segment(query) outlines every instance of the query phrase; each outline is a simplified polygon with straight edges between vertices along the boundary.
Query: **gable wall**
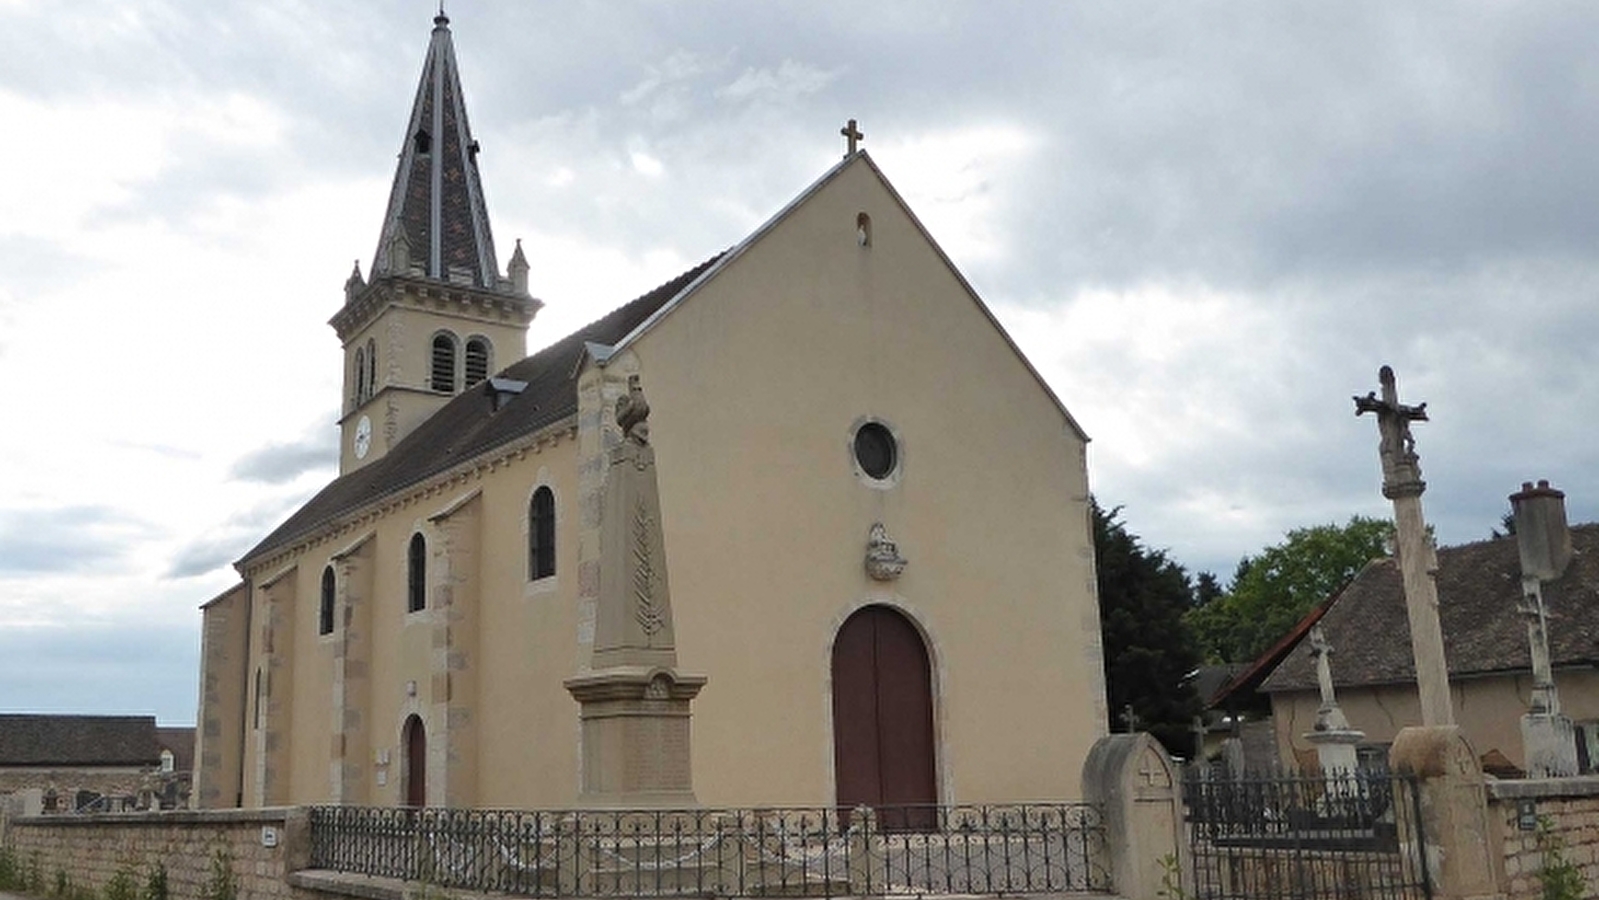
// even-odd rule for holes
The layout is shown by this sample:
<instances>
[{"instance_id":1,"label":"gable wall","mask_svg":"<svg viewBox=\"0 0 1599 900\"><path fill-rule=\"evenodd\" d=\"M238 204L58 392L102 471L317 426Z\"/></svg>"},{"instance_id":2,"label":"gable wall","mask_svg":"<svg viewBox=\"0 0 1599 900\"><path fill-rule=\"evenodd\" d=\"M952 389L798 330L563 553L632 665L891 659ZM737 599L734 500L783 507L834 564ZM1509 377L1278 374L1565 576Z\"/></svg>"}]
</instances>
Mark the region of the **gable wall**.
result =
<instances>
[{"instance_id":1,"label":"gable wall","mask_svg":"<svg viewBox=\"0 0 1599 900\"><path fill-rule=\"evenodd\" d=\"M867 166L858 163L827 184L634 344L652 414L681 665L711 678L694 707L695 779L703 802L830 803L833 799L829 674L832 637L849 612L869 602L887 602L906 610L931 640L943 800L995 800L1073 796L1082 757L1105 728L1083 441ZM867 487L852 469L852 426L862 416L880 417L901 436L902 475L892 490ZM910 565L897 583L872 582L862 570L868 528L882 521ZM864 209L873 219L873 246L856 246L856 215Z\"/></svg>"}]
</instances>

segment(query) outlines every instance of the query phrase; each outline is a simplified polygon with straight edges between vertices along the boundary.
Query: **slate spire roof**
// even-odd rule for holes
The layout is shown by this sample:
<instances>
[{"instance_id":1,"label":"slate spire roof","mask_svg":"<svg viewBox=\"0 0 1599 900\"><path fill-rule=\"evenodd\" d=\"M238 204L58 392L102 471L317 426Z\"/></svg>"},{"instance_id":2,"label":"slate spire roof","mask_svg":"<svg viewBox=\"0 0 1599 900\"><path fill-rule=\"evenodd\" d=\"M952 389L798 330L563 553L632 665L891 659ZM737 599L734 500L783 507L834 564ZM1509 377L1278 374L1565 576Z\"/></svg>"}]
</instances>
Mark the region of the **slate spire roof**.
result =
<instances>
[{"instance_id":1,"label":"slate spire roof","mask_svg":"<svg viewBox=\"0 0 1599 900\"><path fill-rule=\"evenodd\" d=\"M496 257L477 162L479 147L469 127L448 18L442 11L435 17L433 31L402 146L372 270L373 276L419 274L433 279L495 289L499 283Z\"/></svg>"}]
</instances>

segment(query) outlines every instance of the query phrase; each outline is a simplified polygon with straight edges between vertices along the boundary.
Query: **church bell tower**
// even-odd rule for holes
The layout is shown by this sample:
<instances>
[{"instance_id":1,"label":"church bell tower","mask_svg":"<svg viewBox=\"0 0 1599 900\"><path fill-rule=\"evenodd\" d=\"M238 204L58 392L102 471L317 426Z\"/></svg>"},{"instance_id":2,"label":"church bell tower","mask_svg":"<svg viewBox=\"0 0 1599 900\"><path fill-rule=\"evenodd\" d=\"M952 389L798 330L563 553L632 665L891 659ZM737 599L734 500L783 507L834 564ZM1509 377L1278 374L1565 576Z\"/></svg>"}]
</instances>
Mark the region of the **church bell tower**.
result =
<instances>
[{"instance_id":1,"label":"church bell tower","mask_svg":"<svg viewBox=\"0 0 1599 900\"><path fill-rule=\"evenodd\" d=\"M441 11L437 17L401 149L369 281L357 266L346 283L344 306L329 320L343 344L344 358L340 474L348 473L378 459L451 398L526 354L526 330L543 304L528 293L528 264L518 243L504 276L499 271L478 168L479 145L469 128L448 19Z\"/></svg>"}]
</instances>

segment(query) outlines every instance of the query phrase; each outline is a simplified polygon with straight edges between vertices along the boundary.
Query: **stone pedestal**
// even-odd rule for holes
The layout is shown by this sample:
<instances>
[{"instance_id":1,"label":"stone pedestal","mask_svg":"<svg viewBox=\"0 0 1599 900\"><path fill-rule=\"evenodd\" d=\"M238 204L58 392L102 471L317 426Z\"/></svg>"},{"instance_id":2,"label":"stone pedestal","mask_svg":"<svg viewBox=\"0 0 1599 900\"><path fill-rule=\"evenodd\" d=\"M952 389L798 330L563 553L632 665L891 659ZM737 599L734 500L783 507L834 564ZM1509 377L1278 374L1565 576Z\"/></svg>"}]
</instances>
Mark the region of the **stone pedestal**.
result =
<instances>
[{"instance_id":1,"label":"stone pedestal","mask_svg":"<svg viewBox=\"0 0 1599 900\"><path fill-rule=\"evenodd\" d=\"M1428 874L1434 900L1464 900L1468 898L1504 898L1506 881L1503 854L1499 851L1501 837L1489 815L1485 779L1474 751L1456 726L1406 727L1399 732L1390 750L1390 766L1395 771L1411 773L1417 777L1422 821ZM1411 815L1405 804L1395 804L1398 815Z\"/></svg>"},{"instance_id":2,"label":"stone pedestal","mask_svg":"<svg viewBox=\"0 0 1599 900\"><path fill-rule=\"evenodd\" d=\"M1560 713L1529 713L1522 716L1521 725L1527 775L1532 778L1569 777L1578 773L1575 727L1571 719Z\"/></svg>"},{"instance_id":3,"label":"stone pedestal","mask_svg":"<svg viewBox=\"0 0 1599 900\"><path fill-rule=\"evenodd\" d=\"M670 808L698 805L692 789L690 746L690 703L707 680L701 676L687 676L665 669L617 666L566 679L565 686L580 704L583 759L581 803L585 807Z\"/></svg>"},{"instance_id":4,"label":"stone pedestal","mask_svg":"<svg viewBox=\"0 0 1599 900\"><path fill-rule=\"evenodd\" d=\"M1365 738L1364 732L1348 728L1332 730L1312 731L1302 736L1315 747L1323 776L1341 775L1355 772L1358 766L1356 746Z\"/></svg>"}]
</instances>

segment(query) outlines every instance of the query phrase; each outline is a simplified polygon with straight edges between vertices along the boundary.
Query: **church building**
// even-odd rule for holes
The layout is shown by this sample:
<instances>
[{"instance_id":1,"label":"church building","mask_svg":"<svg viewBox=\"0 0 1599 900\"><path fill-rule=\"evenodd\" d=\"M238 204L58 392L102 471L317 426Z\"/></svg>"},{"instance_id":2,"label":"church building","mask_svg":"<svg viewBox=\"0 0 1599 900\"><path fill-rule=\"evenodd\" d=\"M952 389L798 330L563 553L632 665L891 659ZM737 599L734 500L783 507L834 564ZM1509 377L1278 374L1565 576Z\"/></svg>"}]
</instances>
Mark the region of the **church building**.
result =
<instances>
[{"instance_id":1,"label":"church building","mask_svg":"<svg viewBox=\"0 0 1599 900\"><path fill-rule=\"evenodd\" d=\"M205 604L195 800L202 807L338 804L566 809L579 805L591 752L571 683L593 667L599 599L609 590L601 563L607 454L623 440L616 405L635 383L647 399L677 663L705 681L691 705L693 795L705 806L946 804L1077 798L1083 757L1107 728L1086 471L1086 436L865 151L851 122L845 156L743 240L529 356L527 337L543 304L519 244L500 268L446 16L434 26L374 256L365 276L358 265L330 322L344 348L339 476L236 562L240 584Z\"/></svg>"}]
</instances>

